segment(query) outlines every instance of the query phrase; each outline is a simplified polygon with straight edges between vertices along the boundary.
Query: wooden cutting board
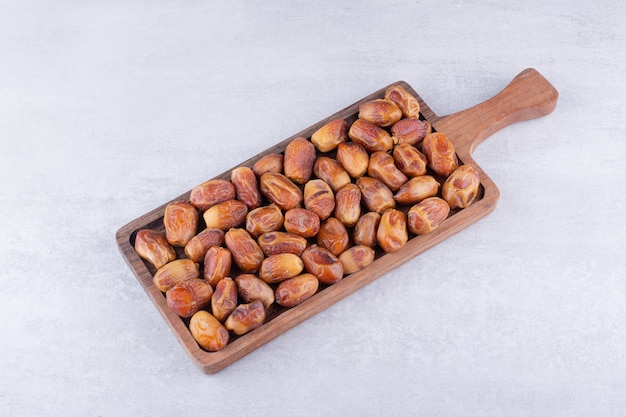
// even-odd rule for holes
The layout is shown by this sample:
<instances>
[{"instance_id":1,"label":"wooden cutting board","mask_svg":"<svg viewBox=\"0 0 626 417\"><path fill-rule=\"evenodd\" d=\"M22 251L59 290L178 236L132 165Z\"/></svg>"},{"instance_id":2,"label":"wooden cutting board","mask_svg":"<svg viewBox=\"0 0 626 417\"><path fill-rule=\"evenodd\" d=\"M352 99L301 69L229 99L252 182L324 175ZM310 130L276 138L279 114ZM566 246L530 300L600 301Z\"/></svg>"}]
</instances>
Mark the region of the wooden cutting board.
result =
<instances>
[{"instance_id":1,"label":"wooden cutting board","mask_svg":"<svg viewBox=\"0 0 626 417\"><path fill-rule=\"evenodd\" d=\"M310 317L354 292L495 210L500 191L486 173L476 164L471 155L476 146L494 133L510 124L549 114L556 106L558 93L550 83L534 69L526 69L519 74L499 93L492 98L466 110L442 117L436 115L414 90L406 82L400 81L390 85L400 85L417 98L420 104L422 116L432 124L434 130L445 133L453 143L460 162L471 166L479 173L481 181L480 193L476 201L466 209L454 211L433 233L412 237L401 250L391 253L378 253L375 261L365 269L347 276L336 284L322 288L315 295L298 306L288 309L277 307L271 308L265 323L260 327L242 336L232 339L224 349L217 352L208 352L201 349L192 336L187 326L189 319L182 319L168 308L163 293L153 285L154 268L139 257L133 247L136 234L139 230L147 228L164 231L163 220L164 210L169 201L120 228L116 235L117 244L123 257L150 298L189 356L204 373L211 374L219 371ZM239 165L252 167L255 162L266 154L283 152L287 144L297 137L311 138L312 133L332 119L343 118L350 122L356 119L361 103L384 97L386 86L348 107L309 127ZM170 200L189 200L190 190ZM230 179L230 173L233 168L214 178ZM179 257L184 257L183 251L178 250Z\"/></svg>"}]
</instances>

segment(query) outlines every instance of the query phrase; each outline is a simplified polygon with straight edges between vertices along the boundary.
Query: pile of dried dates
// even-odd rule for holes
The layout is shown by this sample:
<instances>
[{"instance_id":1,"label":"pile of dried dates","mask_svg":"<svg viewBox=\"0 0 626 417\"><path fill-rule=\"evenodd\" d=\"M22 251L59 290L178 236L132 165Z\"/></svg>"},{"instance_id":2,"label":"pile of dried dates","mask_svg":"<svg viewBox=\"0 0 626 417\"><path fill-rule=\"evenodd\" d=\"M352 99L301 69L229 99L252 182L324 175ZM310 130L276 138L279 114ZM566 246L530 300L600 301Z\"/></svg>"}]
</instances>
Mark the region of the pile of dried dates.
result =
<instances>
[{"instance_id":1,"label":"pile of dried dates","mask_svg":"<svg viewBox=\"0 0 626 417\"><path fill-rule=\"evenodd\" d=\"M469 165L460 165L453 146L444 133L432 131L431 125L421 118L418 100L399 85L387 89L384 99L376 99L360 105L357 119L350 124L344 119L332 120L313 133L310 138L299 137L289 143L283 153L266 154L251 167L240 166L232 170L230 180L213 179L196 186L190 193L189 201L173 201L166 206L163 221L165 233L149 229L140 230L136 235L134 246L139 256L157 268L153 278L154 285L165 294L167 304L179 317L188 318L190 332L201 347L209 352L225 348L232 335L240 336L258 327L265 321L268 309L274 303L286 308L296 306L314 295L322 286L333 285L347 275L365 268L375 260L377 248L384 253L397 251L405 245L411 235L428 234L449 217L451 210L468 207L478 195L479 174ZM184 256L177 256L174 247L184 248Z\"/></svg>"}]
</instances>

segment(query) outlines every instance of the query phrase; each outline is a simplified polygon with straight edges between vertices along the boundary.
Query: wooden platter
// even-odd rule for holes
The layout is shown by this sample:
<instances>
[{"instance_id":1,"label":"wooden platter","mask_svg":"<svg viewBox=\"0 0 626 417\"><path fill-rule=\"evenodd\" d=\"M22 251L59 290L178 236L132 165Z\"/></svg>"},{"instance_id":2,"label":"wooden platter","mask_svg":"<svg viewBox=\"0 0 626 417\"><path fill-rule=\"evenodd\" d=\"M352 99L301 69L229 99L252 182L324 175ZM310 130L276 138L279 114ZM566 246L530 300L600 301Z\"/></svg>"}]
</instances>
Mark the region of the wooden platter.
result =
<instances>
[{"instance_id":1,"label":"wooden platter","mask_svg":"<svg viewBox=\"0 0 626 417\"><path fill-rule=\"evenodd\" d=\"M165 296L153 283L154 267L142 260L134 250L135 235L139 230L148 228L163 231L163 216L167 202L120 228L116 234L116 240L121 254L146 292L189 356L204 373L211 374L219 371L312 316L354 292L490 213L495 209L499 196L499 190L486 173L476 164L471 155L476 146L491 135L509 124L549 114L556 106L558 94L554 87L534 69L526 69L519 74L499 93L492 98L466 110L442 117L436 115L407 82L399 81L390 85L400 85L417 98L420 104L422 117L431 123L434 130L445 133L454 145L461 164L471 165L480 175L481 183L479 196L473 204L462 210L453 210L448 218L430 234L417 236L411 235L407 244L397 252L389 253L378 251L375 261L365 269L346 276L336 284L323 287L312 297L293 308L271 307L266 320L262 326L242 336L233 338L225 348L216 352L208 352L202 349L193 338L187 326L189 319L183 319L170 310L166 303ZM252 167L255 162L266 154L283 152L287 144L297 137L311 138L312 133L331 120L341 117L350 123L356 119L361 103L384 97L386 86L350 106L303 130L239 165ZM189 199L189 190L169 201ZM233 168L214 177L224 179L230 179L230 173ZM177 250L179 257L185 257L181 250Z\"/></svg>"}]
</instances>

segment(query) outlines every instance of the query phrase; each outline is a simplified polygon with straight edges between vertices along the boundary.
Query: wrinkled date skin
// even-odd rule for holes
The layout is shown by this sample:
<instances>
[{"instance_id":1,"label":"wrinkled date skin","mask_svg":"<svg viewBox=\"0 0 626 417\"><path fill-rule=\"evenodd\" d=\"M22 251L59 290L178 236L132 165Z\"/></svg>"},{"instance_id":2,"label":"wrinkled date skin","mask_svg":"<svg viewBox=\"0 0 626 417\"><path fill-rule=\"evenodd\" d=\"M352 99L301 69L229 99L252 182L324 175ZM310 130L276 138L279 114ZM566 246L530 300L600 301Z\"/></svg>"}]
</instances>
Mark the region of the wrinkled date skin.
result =
<instances>
[{"instance_id":1,"label":"wrinkled date skin","mask_svg":"<svg viewBox=\"0 0 626 417\"><path fill-rule=\"evenodd\" d=\"M434 132L426 136L422 143L422 149L429 162L429 167L438 175L442 177L447 177L458 167L458 161L453 144L446 135L440 132Z\"/></svg>"},{"instance_id":2,"label":"wrinkled date skin","mask_svg":"<svg viewBox=\"0 0 626 417\"><path fill-rule=\"evenodd\" d=\"M246 219L246 229L255 239L262 234L281 229L285 220L282 212L279 207L274 204L270 204L270 205L257 208L248 213Z\"/></svg>"},{"instance_id":3,"label":"wrinkled date skin","mask_svg":"<svg viewBox=\"0 0 626 417\"><path fill-rule=\"evenodd\" d=\"M350 176L341 165L342 164L331 158L322 156L315 159L313 170L316 176L327 183L335 193L345 185L351 182Z\"/></svg>"},{"instance_id":4,"label":"wrinkled date skin","mask_svg":"<svg viewBox=\"0 0 626 417\"><path fill-rule=\"evenodd\" d=\"M189 328L192 335L199 345L204 349L210 352L218 351L226 347L229 339L229 333L219 320L205 310L200 310L191 317L189 324Z\"/></svg>"},{"instance_id":5,"label":"wrinkled date skin","mask_svg":"<svg viewBox=\"0 0 626 417\"><path fill-rule=\"evenodd\" d=\"M426 198L437 195L440 185L436 179L428 175L424 175L417 177L411 178L408 182L403 185L394 196L394 199L400 204L414 204Z\"/></svg>"},{"instance_id":6,"label":"wrinkled date skin","mask_svg":"<svg viewBox=\"0 0 626 417\"><path fill-rule=\"evenodd\" d=\"M218 282L229 275L232 265L232 256L229 249L219 246L214 246L209 248L204 258L204 263L203 272L204 278L214 289Z\"/></svg>"},{"instance_id":7,"label":"wrinkled date skin","mask_svg":"<svg viewBox=\"0 0 626 417\"><path fill-rule=\"evenodd\" d=\"M394 252L402 248L408 242L408 234L406 224L406 218L403 212L395 209L388 209L383 212L377 231L377 240L378 244L385 252L389 253Z\"/></svg>"},{"instance_id":8,"label":"wrinkled date skin","mask_svg":"<svg viewBox=\"0 0 626 417\"><path fill-rule=\"evenodd\" d=\"M391 133L394 143L399 144L406 144L415 145L421 141L428 134L432 132L432 127L429 122L420 120L416 117L403 119L394 124L391 128Z\"/></svg>"},{"instance_id":9,"label":"wrinkled date skin","mask_svg":"<svg viewBox=\"0 0 626 417\"><path fill-rule=\"evenodd\" d=\"M166 293L166 303L171 310L183 318L191 317L196 312L210 304L213 293L213 288L205 281L197 278L193 278L177 284L171 288Z\"/></svg>"},{"instance_id":10,"label":"wrinkled date skin","mask_svg":"<svg viewBox=\"0 0 626 417\"><path fill-rule=\"evenodd\" d=\"M372 153L378 151L387 152L391 150L394 144L392 138L389 133L380 127L361 119L357 119L351 126L348 132L348 136L355 142L358 143L365 148L367 152Z\"/></svg>"},{"instance_id":11,"label":"wrinkled date skin","mask_svg":"<svg viewBox=\"0 0 626 417\"><path fill-rule=\"evenodd\" d=\"M336 218L332 217L326 220L321 226L316 238L319 246L329 250L333 255L338 256L345 251L349 243L349 236L346 228L342 222Z\"/></svg>"},{"instance_id":12,"label":"wrinkled date skin","mask_svg":"<svg viewBox=\"0 0 626 417\"><path fill-rule=\"evenodd\" d=\"M480 184L480 180L478 172L468 165L462 165L453 172L444 183L442 187L442 196L450 206L452 208L466 208L474 201L478 194Z\"/></svg>"},{"instance_id":13,"label":"wrinkled date skin","mask_svg":"<svg viewBox=\"0 0 626 417\"><path fill-rule=\"evenodd\" d=\"M301 190L288 178L282 174L269 172L264 174L260 178L260 189L262 194L284 211L301 206L303 201L303 195Z\"/></svg>"},{"instance_id":14,"label":"wrinkled date skin","mask_svg":"<svg viewBox=\"0 0 626 417\"><path fill-rule=\"evenodd\" d=\"M286 232L276 231L262 234L257 240L259 245L266 256L269 256L280 253L292 253L300 256L305 249L308 241L302 236Z\"/></svg>"},{"instance_id":15,"label":"wrinkled date skin","mask_svg":"<svg viewBox=\"0 0 626 417\"><path fill-rule=\"evenodd\" d=\"M296 306L312 296L316 293L319 287L319 281L313 274L305 273L289 279L279 284L275 291L275 297L277 304L288 308Z\"/></svg>"},{"instance_id":16,"label":"wrinkled date skin","mask_svg":"<svg viewBox=\"0 0 626 417\"><path fill-rule=\"evenodd\" d=\"M420 107L418 100L399 85L388 87L385 93L385 98L395 103L400 109L402 113L402 117L408 118L413 117L419 117Z\"/></svg>"},{"instance_id":17,"label":"wrinkled date skin","mask_svg":"<svg viewBox=\"0 0 626 417\"><path fill-rule=\"evenodd\" d=\"M361 189L355 184L350 183L341 188L336 195L336 202L334 216L347 227L351 227L355 225L359 218L361 213Z\"/></svg>"},{"instance_id":18,"label":"wrinkled date skin","mask_svg":"<svg viewBox=\"0 0 626 417\"><path fill-rule=\"evenodd\" d=\"M256 300L250 303L238 305L226 320L224 325L229 330L233 332L237 335L242 335L260 326L265 320L266 312L262 302L258 300Z\"/></svg>"},{"instance_id":19,"label":"wrinkled date skin","mask_svg":"<svg viewBox=\"0 0 626 417\"><path fill-rule=\"evenodd\" d=\"M301 208L295 208L286 212L284 218L284 227L287 232L299 235L306 238L314 237L320 231L320 218L313 212L309 210Z\"/></svg>"},{"instance_id":20,"label":"wrinkled date skin","mask_svg":"<svg viewBox=\"0 0 626 417\"><path fill-rule=\"evenodd\" d=\"M368 176L379 179L393 191L397 191L402 185L408 181L407 176L402 173L395 165L393 157L387 153L383 152L374 152L370 157L368 169Z\"/></svg>"},{"instance_id":21,"label":"wrinkled date skin","mask_svg":"<svg viewBox=\"0 0 626 417\"><path fill-rule=\"evenodd\" d=\"M215 291L211 298L211 309L212 313L219 321L223 323L236 307L238 303L237 293L238 294L236 283L229 277L225 277L218 282L215 288Z\"/></svg>"},{"instance_id":22,"label":"wrinkled date skin","mask_svg":"<svg viewBox=\"0 0 626 417\"><path fill-rule=\"evenodd\" d=\"M237 285L239 299L244 303L250 303L253 301L257 300L261 301L266 309L270 307L274 302L275 298L274 295L274 291L269 285L253 274L241 274L234 279Z\"/></svg>"},{"instance_id":23,"label":"wrinkled date skin","mask_svg":"<svg viewBox=\"0 0 626 417\"><path fill-rule=\"evenodd\" d=\"M304 187L304 207L317 215L322 220L328 218L332 213L335 208L335 196L330 186L324 181L320 179L314 179L307 182Z\"/></svg>"},{"instance_id":24,"label":"wrinkled date skin","mask_svg":"<svg viewBox=\"0 0 626 417\"><path fill-rule=\"evenodd\" d=\"M337 148L336 156L335 158L352 178L358 178L364 175L367 171L369 160L369 155L363 146L355 142L343 142Z\"/></svg>"},{"instance_id":25,"label":"wrinkled date skin","mask_svg":"<svg viewBox=\"0 0 626 417\"><path fill-rule=\"evenodd\" d=\"M163 234L155 230L145 229L137 232L135 240L134 247L139 256L153 265L157 269L176 259L176 253Z\"/></svg>"},{"instance_id":26,"label":"wrinkled date skin","mask_svg":"<svg viewBox=\"0 0 626 417\"><path fill-rule=\"evenodd\" d=\"M270 307L274 302L275 298L273 289L265 282L253 274L241 274L235 278L238 291L238 295L242 302L247 303L257 300L261 301L266 309Z\"/></svg>"},{"instance_id":27,"label":"wrinkled date skin","mask_svg":"<svg viewBox=\"0 0 626 417\"><path fill-rule=\"evenodd\" d=\"M297 255L289 253L282 253L280 254L272 255L264 259L260 267L259 276L265 283L277 283L293 277L300 274L304 267L302 259Z\"/></svg>"},{"instance_id":28,"label":"wrinkled date skin","mask_svg":"<svg viewBox=\"0 0 626 417\"><path fill-rule=\"evenodd\" d=\"M377 244L376 236L381 217L379 213L375 212L369 212L361 216L355 226L353 233L353 239L356 245L363 245L374 248Z\"/></svg>"},{"instance_id":29,"label":"wrinkled date skin","mask_svg":"<svg viewBox=\"0 0 626 417\"><path fill-rule=\"evenodd\" d=\"M253 165L252 170L259 179L263 174L268 173L283 173L284 156L282 154L272 153L266 155L262 157Z\"/></svg>"},{"instance_id":30,"label":"wrinkled date skin","mask_svg":"<svg viewBox=\"0 0 626 417\"><path fill-rule=\"evenodd\" d=\"M217 228L208 228L199 233L190 240L185 247L184 251L188 258L196 262L202 262L205 256L210 247L223 245L224 241L224 230Z\"/></svg>"},{"instance_id":31,"label":"wrinkled date skin","mask_svg":"<svg viewBox=\"0 0 626 417\"><path fill-rule=\"evenodd\" d=\"M303 184L310 179L313 169L313 164L316 157L315 147L311 142L304 138L296 138L286 146L284 154L284 165L283 167L285 176L296 183Z\"/></svg>"},{"instance_id":32,"label":"wrinkled date skin","mask_svg":"<svg viewBox=\"0 0 626 417\"><path fill-rule=\"evenodd\" d=\"M195 207L185 201L175 201L168 204L165 209L163 221L165 229L165 235L167 240L172 246L183 247L196 235L198 223L198 213Z\"/></svg>"},{"instance_id":33,"label":"wrinkled date skin","mask_svg":"<svg viewBox=\"0 0 626 417\"><path fill-rule=\"evenodd\" d=\"M391 126L402 118L402 111L393 101L386 99L376 99L365 103L360 106L359 109L358 117L372 124L383 127Z\"/></svg>"},{"instance_id":34,"label":"wrinkled date skin","mask_svg":"<svg viewBox=\"0 0 626 417\"><path fill-rule=\"evenodd\" d=\"M371 247L364 245L356 245L345 251L338 256L343 266L344 274L350 274L358 271L370 265L374 260L375 256L375 252Z\"/></svg>"},{"instance_id":35,"label":"wrinkled date skin","mask_svg":"<svg viewBox=\"0 0 626 417\"><path fill-rule=\"evenodd\" d=\"M313 244L306 248L301 256L306 271L316 276L320 283L330 285L339 282L343 277L343 267L339 259L328 250L317 245Z\"/></svg>"},{"instance_id":36,"label":"wrinkled date skin","mask_svg":"<svg viewBox=\"0 0 626 417\"><path fill-rule=\"evenodd\" d=\"M157 271L153 277L153 284L162 292L166 292L175 285L186 280L194 278L199 278L200 273L198 264L189 259L178 259L168 263L159 269Z\"/></svg>"},{"instance_id":37,"label":"wrinkled date skin","mask_svg":"<svg viewBox=\"0 0 626 417\"><path fill-rule=\"evenodd\" d=\"M229 181L221 179L212 179L196 186L191 190L190 199L190 203L202 212L205 211L212 206L223 201L234 199L236 196L235 186Z\"/></svg>"},{"instance_id":38,"label":"wrinkled date skin","mask_svg":"<svg viewBox=\"0 0 626 417\"><path fill-rule=\"evenodd\" d=\"M348 126L346 121L340 118L332 120L313 133L311 137L311 141L320 152L329 152L335 149L341 143L347 140L347 136Z\"/></svg>"},{"instance_id":39,"label":"wrinkled date skin","mask_svg":"<svg viewBox=\"0 0 626 417\"><path fill-rule=\"evenodd\" d=\"M242 202L238 200L227 200L211 207L203 213L203 217L207 228L218 228L225 231L233 227L237 227L241 225L245 222L248 211L248 207Z\"/></svg>"},{"instance_id":40,"label":"wrinkled date skin","mask_svg":"<svg viewBox=\"0 0 626 417\"><path fill-rule=\"evenodd\" d=\"M262 197L259 189L257 177L249 167L237 167L231 171L231 181L235 188L237 199L242 202L251 210L260 206L262 201Z\"/></svg>"},{"instance_id":41,"label":"wrinkled date skin","mask_svg":"<svg viewBox=\"0 0 626 417\"><path fill-rule=\"evenodd\" d=\"M241 270L242 272L251 273L258 271L264 258L264 254L256 241L252 238L248 232L240 228L231 228L225 235L225 243L228 249L230 250L233 260Z\"/></svg>"},{"instance_id":42,"label":"wrinkled date skin","mask_svg":"<svg viewBox=\"0 0 626 417\"><path fill-rule=\"evenodd\" d=\"M393 193L384 183L377 179L365 176L358 179L356 183L361 192L363 202L369 211L380 213L389 208L396 208L396 203L393 196Z\"/></svg>"},{"instance_id":43,"label":"wrinkled date skin","mask_svg":"<svg viewBox=\"0 0 626 417\"><path fill-rule=\"evenodd\" d=\"M409 211L407 215L407 225L410 232L417 235L421 235L429 233L436 229L447 217L450 211L450 207L446 201L438 197L430 197L413 206Z\"/></svg>"},{"instance_id":44,"label":"wrinkled date skin","mask_svg":"<svg viewBox=\"0 0 626 417\"><path fill-rule=\"evenodd\" d=\"M423 154L416 148L409 144L405 143L394 146L393 157L395 164L400 171L408 177L415 177L425 175L427 171L427 164L428 162L426 156Z\"/></svg>"}]
</instances>

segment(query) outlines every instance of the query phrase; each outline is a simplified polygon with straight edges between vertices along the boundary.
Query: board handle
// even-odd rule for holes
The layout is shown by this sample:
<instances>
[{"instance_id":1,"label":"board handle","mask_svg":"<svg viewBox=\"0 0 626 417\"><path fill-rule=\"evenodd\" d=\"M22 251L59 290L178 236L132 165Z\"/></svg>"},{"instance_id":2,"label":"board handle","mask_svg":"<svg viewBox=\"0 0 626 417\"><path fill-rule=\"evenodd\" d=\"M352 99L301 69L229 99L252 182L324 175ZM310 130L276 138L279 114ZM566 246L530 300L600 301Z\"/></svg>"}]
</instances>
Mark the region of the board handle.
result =
<instances>
[{"instance_id":1,"label":"board handle","mask_svg":"<svg viewBox=\"0 0 626 417\"><path fill-rule=\"evenodd\" d=\"M494 133L511 124L543 116L552 112L556 106L558 98L558 92L539 72L532 68L527 68L519 74L500 92L493 97L468 109L439 118L433 123L434 128L449 136L458 152L471 154L476 146Z\"/></svg>"}]
</instances>

